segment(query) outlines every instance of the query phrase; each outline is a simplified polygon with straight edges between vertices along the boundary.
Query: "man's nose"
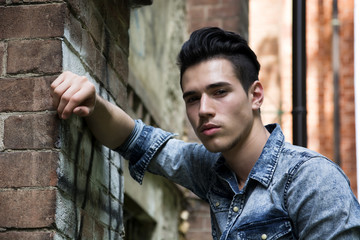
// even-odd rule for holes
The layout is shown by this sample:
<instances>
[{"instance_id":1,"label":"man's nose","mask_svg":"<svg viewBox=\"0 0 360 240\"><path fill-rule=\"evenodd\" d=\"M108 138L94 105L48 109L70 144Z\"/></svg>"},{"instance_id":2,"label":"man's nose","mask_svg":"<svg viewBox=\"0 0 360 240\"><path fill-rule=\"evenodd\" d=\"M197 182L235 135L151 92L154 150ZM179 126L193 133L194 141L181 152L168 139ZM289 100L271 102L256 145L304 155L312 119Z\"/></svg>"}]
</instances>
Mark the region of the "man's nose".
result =
<instances>
[{"instance_id":1,"label":"man's nose","mask_svg":"<svg viewBox=\"0 0 360 240\"><path fill-rule=\"evenodd\" d=\"M211 99L207 95L203 95L200 100L199 111L199 116L202 117L214 116L215 114L215 110L214 105Z\"/></svg>"}]
</instances>

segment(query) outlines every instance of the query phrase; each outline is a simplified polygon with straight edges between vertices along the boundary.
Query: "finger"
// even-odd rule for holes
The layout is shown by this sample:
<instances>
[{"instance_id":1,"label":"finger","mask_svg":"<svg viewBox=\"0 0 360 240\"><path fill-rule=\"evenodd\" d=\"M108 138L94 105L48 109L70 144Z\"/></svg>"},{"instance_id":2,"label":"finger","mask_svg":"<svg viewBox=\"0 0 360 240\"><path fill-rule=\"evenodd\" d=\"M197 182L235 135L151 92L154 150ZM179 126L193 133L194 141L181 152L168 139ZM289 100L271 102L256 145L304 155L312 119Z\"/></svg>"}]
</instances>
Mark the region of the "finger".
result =
<instances>
[{"instance_id":1,"label":"finger","mask_svg":"<svg viewBox=\"0 0 360 240\"><path fill-rule=\"evenodd\" d=\"M51 85L51 87L53 90L52 92L53 104L55 108L58 108L59 103L62 96L65 92L71 85L71 82L74 77L75 79L75 75L67 72L65 72L59 76Z\"/></svg>"},{"instance_id":2,"label":"finger","mask_svg":"<svg viewBox=\"0 0 360 240\"><path fill-rule=\"evenodd\" d=\"M53 90L64 81L65 77L67 74L66 72L65 72L61 74L51 83L51 87Z\"/></svg>"},{"instance_id":3,"label":"finger","mask_svg":"<svg viewBox=\"0 0 360 240\"><path fill-rule=\"evenodd\" d=\"M66 119L73 113L74 113L80 116L85 116L89 115L92 110L93 110L95 102L94 97L94 91L92 87L86 87L82 85L81 89L80 87L69 88L63 96L65 105L60 106L63 107L62 112L62 118Z\"/></svg>"},{"instance_id":4,"label":"finger","mask_svg":"<svg viewBox=\"0 0 360 240\"><path fill-rule=\"evenodd\" d=\"M58 113L61 118L66 119L70 116L73 111L73 109L79 105L80 103L76 102L79 101L75 98L74 100L74 96L80 89L78 85L74 85L69 87L61 94L57 108Z\"/></svg>"},{"instance_id":5,"label":"finger","mask_svg":"<svg viewBox=\"0 0 360 240\"><path fill-rule=\"evenodd\" d=\"M64 80L64 75L62 74L59 76L52 82L50 86L52 89L51 94L53 101L53 105L56 109L59 102L59 97L58 89L56 93L56 89Z\"/></svg>"},{"instance_id":6,"label":"finger","mask_svg":"<svg viewBox=\"0 0 360 240\"><path fill-rule=\"evenodd\" d=\"M76 107L73 111L73 113L81 117L86 117L90 115L90 108L88 107L82 106L78 106L80 107Z\"/></svg>"}]
</instances>

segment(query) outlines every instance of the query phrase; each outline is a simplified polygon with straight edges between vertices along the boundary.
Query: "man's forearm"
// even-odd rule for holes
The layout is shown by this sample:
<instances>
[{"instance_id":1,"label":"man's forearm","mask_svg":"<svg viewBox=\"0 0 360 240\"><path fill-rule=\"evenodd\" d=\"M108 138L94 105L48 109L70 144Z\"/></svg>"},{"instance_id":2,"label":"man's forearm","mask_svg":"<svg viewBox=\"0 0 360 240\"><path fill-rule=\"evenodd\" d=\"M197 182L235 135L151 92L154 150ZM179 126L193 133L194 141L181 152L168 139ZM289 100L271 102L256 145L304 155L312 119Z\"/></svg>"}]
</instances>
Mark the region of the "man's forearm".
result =
<instances>
[{"instance_id":1,"label":"man's forearm","mask_svg":"<svg viewBox=\"0 0 360 240\"><path fill-rule=\"evenodd\" d=\"M86 117L87 124L94 135L99 142L112 149L116 148L123 144L133 130L135 124L133 119L125 112L120 108L113 104L103 99L97 95L96 100L95 107L93 112L90 116Z\"/></svg>"}]
</instances>

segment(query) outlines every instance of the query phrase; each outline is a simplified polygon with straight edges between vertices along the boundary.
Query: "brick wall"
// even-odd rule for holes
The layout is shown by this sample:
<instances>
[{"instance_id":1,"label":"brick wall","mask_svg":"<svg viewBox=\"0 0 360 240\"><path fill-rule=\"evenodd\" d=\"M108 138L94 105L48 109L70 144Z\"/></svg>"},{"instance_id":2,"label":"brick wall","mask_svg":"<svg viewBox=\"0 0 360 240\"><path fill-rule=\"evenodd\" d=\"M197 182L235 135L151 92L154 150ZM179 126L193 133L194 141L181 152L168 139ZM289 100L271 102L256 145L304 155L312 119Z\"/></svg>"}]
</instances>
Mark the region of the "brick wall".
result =
<instances>
[{"instance_id":1,"label":"brick wall","mask_svg":"<svg viewBox=\"0 0 360 240\"><path fill-rule=\"evenodd\" d=\"M59 122L52 110L49 88L51 82L62 69L62 53L60 36L62 36L64 27L65 4L59 1L49 1L45 4L23 4L19 1L0 1L0 146L0 239L49 239L53 237L55 232L53 226L55 222L57 177L56 173L58 154L56 149L58 137L58 127Z\"/></svg>"},{"instance_id":2,"label":"brick wall","mask_svg":"<svg viewBox=\"0 0 360 240\"><path fill-rule=\"evenodd\" d=\"M328 157L334 160L334 119L333 115L334 111L334 91L332 61L332 34L333 34L331 22L332 16L332 1L325 1L321 2L312 2L307 4L307 63L307 103L308 113L307 117L308 131L308 147L319 152Z\"/></svg>"},{"instance_id":3,"label":"brick wall","mask_svg":"<svg viewBox=\"0 0 360 240\"><path fill-rule=\"evenodd\" d=\"M111 101L125 107L126 98L127 64L129 39L128 32L131 2L123 1L71 0L67 1L55 0L44 1L0 0L0 185L0 239L121 239L124 233L122 213L123 199L123 163L119 156L96 142L87 129L83 120L77 116L63 122L58 119L52 105L50 93L50 83L64 70L70 70L82 75L86 75L96 86L101 95ZM136 1L136 4L151 3L151 1Z\"/></svg>"},{"instance_id":4,"label":"brick wall","mask_svg":"<svg viewBox=\"0 0 360 240\"><path fill-rule=\"evenodd\" d=\"M249 1L247 0L203 0L187 0L188 24L188 32L190 33L195 30L202 27L207 26L213 26L218 27L232 31L241 33L246 39L248 36L248 9Z\"/></svg>"},{"instance_id":5,"label":"brick wall","mask_svg":"<svg viewBox=\"0 0 360 240\"><path fill-rule=\"evenodd\" d=\"M351 183L351 186L356 196L357 194L357 187L356 170L355 120L354 91L354 0L347 1L343 0L338 1L339 10L340 32L340 40L339 44L340 56L340 73L339 77L340 105L340 152L341 166L349 178Z\"/></svg>"},{"instance_id":6,"label":"brick wall","mask_svg":"<svg viewBox=\"0 0 360 240\"><path fill-rule=\"evenodd\" d=\"M354 64L353 15L354 1L338 1L339 17L339 46L335 46L339 51L339 88L334 90L334 72L332 62L336 56L333 52L332 45L334 31L332 23L333 0L324 1L307 1L306 15L307 53L307 103L308 147L336 161L335 146L340 149L340 165L350 179L352 191L357 195L355 143L354 90ZM252 0L250 6L250 42L258 55L262 68L259 79L265 83L265 101L262 111L263 120L267 123L273 121L280 123L288 141L292 141L292 133L291 114L292 108L291 63L292 55L291 44L292 31L291 18L291 1L287 0L268 1L262 0ZM339 111L340 123L336 126L334 115L334 94L335 90L339 91ZM268 44L271 50L261 51L270 39L277 44ZM335 127L339 128L339 134L338 145L335 140ZM260 19L258 16L258 12L265 12ZM273 18L276 13L279 18ZM276 86L275 90L270 88Z\"/></svg>"},{"instance_id":7,"label":"brick wall","mask_svg":"<svg viewBox=\"0 0 360 240\"><path fill-rule=\"evenodd\" d=\"M338 162L350 180L352 189L355 195L357 195L355 132L354 81L354 33L353 16L354 1L338 1L339 39L339 45L334 47L339 50L338 60L332 48L334 29L332 23L333 1L327 0L328 1L311 2L307 3L307 80L308 135L308 147L319 152L333 160ZM334 70L332 65L334 60L339 61L339 85L338 89L334 89ZM339 125L334 125L336 124L334 116L335 107L334 98L335 91L339 91ZM335 143L335 128L339 128L339 137ZM340 159L336 159L335 150L336 146L339 150Z\"/></svg>"}]
</instances>

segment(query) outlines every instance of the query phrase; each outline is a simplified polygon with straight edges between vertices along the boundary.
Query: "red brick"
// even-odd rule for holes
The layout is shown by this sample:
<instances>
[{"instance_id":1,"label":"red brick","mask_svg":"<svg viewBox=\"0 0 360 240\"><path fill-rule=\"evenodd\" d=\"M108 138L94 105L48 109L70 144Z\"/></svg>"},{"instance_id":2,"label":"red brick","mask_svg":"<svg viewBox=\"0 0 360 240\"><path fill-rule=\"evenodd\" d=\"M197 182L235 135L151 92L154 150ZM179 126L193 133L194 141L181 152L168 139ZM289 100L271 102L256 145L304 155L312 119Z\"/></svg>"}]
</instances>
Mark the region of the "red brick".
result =
<instances>
[{"instance_id":1,"label":"red brick","mask_svg":"<svg viewBox=\"0 0 360 240\"><path fill-rule=\"evenodd\" d=\"M208 13L209 17L214 18L226 18L239 15L239 10L237 6L238 5L224 5L217 7L218 6L211 7L209 8Z\"/></svg>"},{"instance_id":2,"label":"red brick","mask_svg":"<svg viewBox=\"0 0 360 240\"><path fill-rule=\"evenodd\" d=\"M0 228L35 228L48 227L54 224L55 214L56 192L55 190L4 190L0 192Z\"/></svg>"},{"instance_id":3,"label":"red brick","mask_svg":"<svg viewBox=\"0 0 360 240\"><path fill-rule=\"evenodd\" d=\"M189 18L194 21L196 20L197 21L204 21L205 19L205 8L201 7L196 7L198 8L192 7L194 8L190 8L188 12Z\"/></svg>"},{"instance_id":4,"label":"red brick","mask_svg":"<svg viewBox=\"0 0 360 240\"><path fill-rule=\"evenodd\" d=\"M20 231L22 232L16 231L10 231L8 232L0 232L0 239L3 240L12 240L16 239L27 240L44 240L53 239L54 237L54 232L50 231L42 232L44 231L38 232L40 231Z\"/></svg>"},{"instance_id":5,"label":"red brick","mask_svg":"<svg viewBox=\"0 0 360 240\"><path fill-rule=\"evenodd\" d=\"M210 19L212 20L202 21L192 21L190 26L189 27L189 31L191 32L200 28L205 27L210 27L208 26L215 27L222 27L222 21L219 19Z\"/></svg>"},{"instance_id":6,"label":"red brick","mask_svg":"<svg viewBox=\"0 0 360 240\"><path fill-rule=\"evenodd\" d=\"M10 79L0 79L0 89L1 93L0 98L0 112L11 111L34 111L49 110L53 109L51 96L50 91L50 86L51 82L56 78L54 77L41 77L37 78L32 78Z\"/></svg>"},{"instance_id":7,"label":"red brick","mask_svg":"<svg viewBox=\"0 0 360 240\"><path fill-rule=\"evenodd\" d=\"M19 38L51 37L59 37L63 35L64 26L65 4L41 4L39 5L17 5L4 7L0 7L0 39Z\"/></svg>"},{"instance_id":8,"label":"red brick","mask_svg":"<svg viewBox=\"0 0 360 240\"><path fill-rule=\"evenodd\" d=\"M246 32L247 34L247 27L245 27L239 26L238 22L241 22L240 18L241 17L235 16L228 19L223 20L223 28L227 30L240 33L240 34L245 35Z\"/></svg>"},{"instance_id":9,"label":"red brick","mask_svg":"<svg viewBox=\"0 0 360 240\"><path fill-rule=\"evenodd\" d=\"M6 149L43 149L56 147L55 146L58 134L57 119L54 114L28 114L30 115L11 116L6 119L4 125L4 138L3 142Z\"/></svg>"},{"instance_id":10,"label":"red brick","mask_svg":"<svg viewBox=\"0 0 360 240\"><path fill-rule=\"evenodd\" d=\"M18 41L9 41L8 46L7 74L32 73L59 73L62 69L62 49L60 40L20 40Z\"/></svg>"},{"instance_id":11,"label":"red brick","mask_svg":"<svg viewBox=\"0 0 360 240\"><path fill-rule=\"evenodd\" d=\"M0 188L19 187L35 187L56 186L57 180L57 175L56 170L57 168L58 154L54 152L0 152Z\"/></svg>"}]
</instances>

